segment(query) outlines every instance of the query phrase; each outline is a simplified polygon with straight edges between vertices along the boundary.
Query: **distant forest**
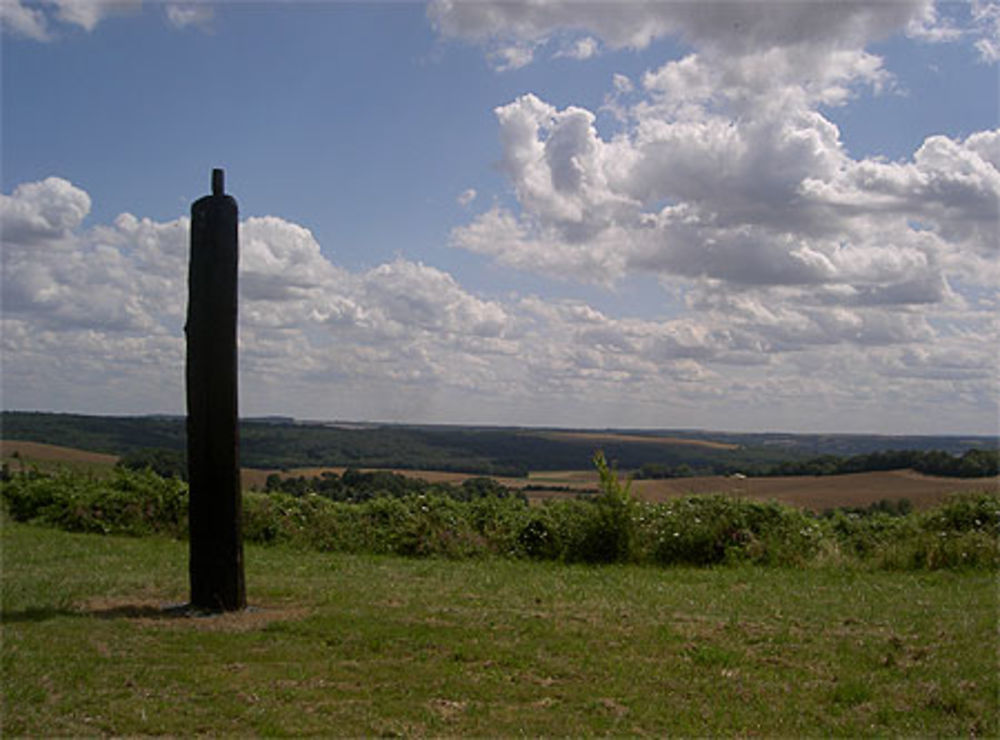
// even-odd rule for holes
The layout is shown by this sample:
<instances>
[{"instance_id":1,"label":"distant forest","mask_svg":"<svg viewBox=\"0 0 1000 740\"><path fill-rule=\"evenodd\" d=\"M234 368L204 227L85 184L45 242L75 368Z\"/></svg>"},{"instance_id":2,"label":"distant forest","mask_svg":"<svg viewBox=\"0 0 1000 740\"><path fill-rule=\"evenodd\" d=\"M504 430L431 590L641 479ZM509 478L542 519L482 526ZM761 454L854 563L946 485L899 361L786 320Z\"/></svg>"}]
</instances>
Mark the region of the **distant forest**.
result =
<instances>
[{"instance_id":1,"label":"distant forest","mask_svg":"<svg viewBox=\"0 0 1000 740\"><path fill-rule=\"evenodd\" d=\"M911 467L934 475L996 475L998 439L993 437L755 434L740 434L682 430L607 430L574 437L565 430L450 426L305 423L283 418L241 420L241 461L245 467L280 470L303 467L331 467L421 469L461 472L480 475L520 477L531 471L587 469L597 447L622 471L635 471L639 477L669 477L712 474L781 475L820 475ZM0 415L3 439L40 442L117 455L183 454L186 443L184 418L153 416L118 417L7 411ZM724 443L732 448L657 441L657 437Z\"/></svg>"}]
</instances>

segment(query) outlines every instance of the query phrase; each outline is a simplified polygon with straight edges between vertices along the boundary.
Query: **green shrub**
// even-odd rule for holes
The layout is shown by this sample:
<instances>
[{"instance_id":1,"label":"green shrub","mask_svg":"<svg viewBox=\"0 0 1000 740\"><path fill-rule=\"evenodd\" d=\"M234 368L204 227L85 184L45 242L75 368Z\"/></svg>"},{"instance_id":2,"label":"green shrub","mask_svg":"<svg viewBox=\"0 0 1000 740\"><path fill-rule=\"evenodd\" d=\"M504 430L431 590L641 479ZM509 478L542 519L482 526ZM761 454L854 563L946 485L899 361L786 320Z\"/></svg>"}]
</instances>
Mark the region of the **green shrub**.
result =
<instances>
[{"instance_id":1,"label":"green shrub","mask_svg":"<svg viewBox=\"0 0 1000 740\"><path fill-rule=\"evenodd\" d=\"M639 516L646 558L660 564L714 565L729 562L742 562L773 565L800 565L809 561L817 554L823 534L821 525L802 512L773 503L759 503L719 495L715 496L694 496L658 505L647 505Z\"/></svg>"},{"instance_id":2,"label":"green shrub","mask_svg":"<svg viewBox=\"0 0 1000 740\"><path fill-rule=\"evenodd\" d=\"M619 480L615 471L609 467L603 453L598 450L592 459L599 476L600 494L590 500L578 502L576 506L567 508L568 519L572 526L563 533L563 556L565 560L592 563L610 563L631 561L636 559L635 503L630 494L631 478L624 483Z\"/></svg>"},{"instance_id":3,"label":"green shrub","mask_svg":"<svg viewBox=\"0 0 1000 740\"><path fill-rule=\"evenodd\" d=\"M976 493L957 494L951 497L942 505L920 516L921 526L927 531L982 532L996 536L1000 535L1000 494L980 492Z\"/></svg>"},{"instance_id":4,"label":"green shrub","mask_svg":"<svg viewBox=\"0 0 1000 740\"><path fill-rule=\"evenodd\" d=\"M900 540L915 534L918 529L912 517L897 517L882 513L864 515L852 512L837 511L826 521L832 537L836 539L841 551L848 556L864 560L871 558Z\"/></svg>"},{"instance_id":5,"label":"green shrub","mask_svg":"<svg viewBox=\"0 0 1000 740\"><path fill-rule=\"evenodd\" d=\"M520 552L530 558L554 560L560 558L562 551L562 543L549 513L552 507L546 507L546 509L530 517L519 530L517 536L517 544Z\"/></svg>"},{"instance_id":6,"label":"green shrub","mask_svg":"<svg viewBox=\"0 0 1000 740\"><path fill-rule=\"evenodd\" d=\"M315 494L299 497L282 494L245 494L244 515L244 538L249 541L263 543L287 543L325 551L359 552L413 556L471 557L487 553L515 554L518 513L528 509L523 502L512 498L494 499L484 498L463 502L446 495L378 496L360 503L334 502Z\"/></svg>"},{"instance_id":7,"label":"green shrub","mask_svg":"<svg viewBox=\"0 0 1000 740\"><path fill-rule=\"evenodd\" d=\"M586 499L564 500L531 507L522 498L485 491L464 501L440 491L406 495L377 495L361 502L335 501L321 495L247 492L243 498L243 531L246 542L265 544L284 543L304 548L328 551L464 558L488 555L592 563L636 562L668 566L678 564L705 566L740 563L797 567L814 563L899 569L1000 568L1000 496L990 493L956 496L931 511L901 515L874 509L866 512L837 511L820 519L780 504L754 502L723 496L694 496L657 505L632 500L628 482L621 483L600 455L594 457L601 479L601 494ZM31 471L14 474L0 483L0 496L10 517L74 531L139 535L156 533L183 538L187 531L187 485L174 478L164 479L151 472L120 469L101 479L67 471L46 475Z\"/></svg>"},{"instance_id":8,"label":"green shrub","mask_svg":"<svg viewBox=\"0 0 1000 740\"><path fill-rule=\"evenodd\" d=\"M9 514L15 520L36 522L76 532L139 535L158 533L181 537L187 532L187 485L174 478L164 479L149 470L135 471L117 467L109 477L95 478L84 474L62 471L49 475L30 473L15 475L2 484L2 497Z\"/></svg>"}]
</instances>

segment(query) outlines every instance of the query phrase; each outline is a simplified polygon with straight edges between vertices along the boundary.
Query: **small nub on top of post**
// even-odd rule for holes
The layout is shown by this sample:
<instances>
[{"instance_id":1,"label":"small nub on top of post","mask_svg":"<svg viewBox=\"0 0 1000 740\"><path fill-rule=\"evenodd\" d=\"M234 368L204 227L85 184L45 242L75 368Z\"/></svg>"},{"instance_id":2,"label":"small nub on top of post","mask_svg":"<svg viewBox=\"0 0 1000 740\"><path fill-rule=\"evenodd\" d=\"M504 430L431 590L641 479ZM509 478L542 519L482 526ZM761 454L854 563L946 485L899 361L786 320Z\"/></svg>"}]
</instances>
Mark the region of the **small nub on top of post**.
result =
<instances>
[{"instance_id":1,"label":"small nub on top of post","mask_svg":"<svg viewBox=\"0 0 1000 740\"><path fill-rule=\"evenodd\" d=\"M220 168L216 168L212 170L212 194L218 196L224 194L224 183L225 177L224 170Z\"/></svg>"}]
</instances>

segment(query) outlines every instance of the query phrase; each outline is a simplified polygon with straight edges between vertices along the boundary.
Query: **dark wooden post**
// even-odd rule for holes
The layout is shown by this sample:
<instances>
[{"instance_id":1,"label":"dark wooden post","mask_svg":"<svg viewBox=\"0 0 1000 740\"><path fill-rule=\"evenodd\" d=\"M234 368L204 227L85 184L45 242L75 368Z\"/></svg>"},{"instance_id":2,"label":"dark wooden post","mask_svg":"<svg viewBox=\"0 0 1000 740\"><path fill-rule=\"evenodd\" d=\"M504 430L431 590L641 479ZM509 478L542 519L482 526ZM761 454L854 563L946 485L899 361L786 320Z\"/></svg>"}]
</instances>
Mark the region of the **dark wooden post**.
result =
<instances>
[{"instance_id":1,"label":"dark wooden post","mask_svg":"<svg viewBox=\"0 0 1000 740\"><path fill-rule=\"evenodd\" d=\"M234 198L224 194L224 172L216 168L212 174L212 194L192 203L191 216L188 313L186 326L187 350L186 365L190 551L189 569L192 608L235 611L246 607L241 521L242 515L239 458L237 372L237 314L238 208Z\"/></svg>"}]
</instances>

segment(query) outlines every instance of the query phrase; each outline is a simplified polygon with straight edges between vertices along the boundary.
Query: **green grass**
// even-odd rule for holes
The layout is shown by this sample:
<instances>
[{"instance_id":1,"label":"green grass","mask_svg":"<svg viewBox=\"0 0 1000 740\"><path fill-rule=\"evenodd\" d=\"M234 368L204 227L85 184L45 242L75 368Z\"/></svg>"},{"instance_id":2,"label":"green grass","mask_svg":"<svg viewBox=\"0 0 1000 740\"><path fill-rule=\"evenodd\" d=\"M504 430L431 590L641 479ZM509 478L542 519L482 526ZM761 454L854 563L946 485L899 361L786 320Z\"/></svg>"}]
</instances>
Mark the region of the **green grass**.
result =
<instances>
[{"instance_id":1,"label":"green grass","mask_svg":"<svg viewBox=\"0 0 1000 740\"><path fill-rule=\"evenodd\" d=\"M724 735L998 735L997 574L988 572L892 572L830 569L589 567L508 560L425 560L306 552L284 547L246 549L249 600L260 609L247 615L204 618L168 616L158 606L186 599L187 546L174 540L74 534L7 522L3 523L3 734L36 736L102 734L549 735L637 734Z\"/></svg>"}]
</instances>

